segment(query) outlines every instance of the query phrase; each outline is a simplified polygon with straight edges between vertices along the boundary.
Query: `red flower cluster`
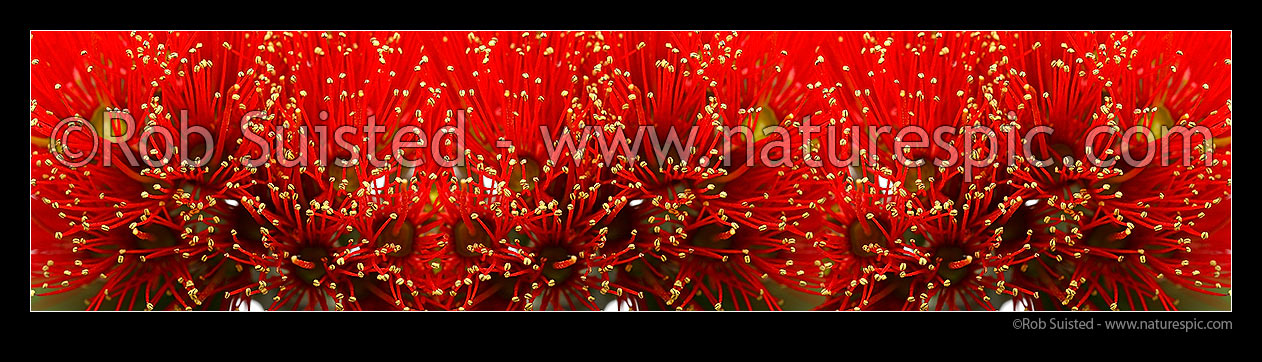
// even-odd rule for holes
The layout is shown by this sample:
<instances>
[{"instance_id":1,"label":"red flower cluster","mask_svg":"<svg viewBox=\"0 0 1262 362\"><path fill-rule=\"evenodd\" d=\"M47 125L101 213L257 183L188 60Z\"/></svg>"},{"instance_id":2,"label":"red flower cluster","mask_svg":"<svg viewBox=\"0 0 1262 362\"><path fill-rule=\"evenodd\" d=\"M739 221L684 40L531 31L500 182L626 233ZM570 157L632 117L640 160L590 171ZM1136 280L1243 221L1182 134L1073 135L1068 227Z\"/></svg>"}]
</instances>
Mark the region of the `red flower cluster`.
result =
<instances>
[{"instance_id":1,"label":"red flower cluster","mask_svg":"<svg viewBox=\"0 0 1262 362\"><path fill-rule=\"evenodd\" d=\"M1231 95L1230 33L1028 32L588 32L39 32L31 36L31 253L33 305L86 294L87 309L234 310L258 301L270 309L429 310L569 310L996 309L1005 301L1026 309L1177 309L1181 295L1230 296L1230 137ZM978 139L956 132L940 135L948 147L895 147L909 125L923 129L983 127L993 131ZM987 153L1000 155L984 166L909 162L907 158L981 160ZM556 140L586 132L595 141L562 148ZM66 132L66 119L76 119L96 132ZM1138 166L1120 160L1155 154L1158 161ZM813 126L829 130L810 133L762 131ZM627 152L601 155L608 140ZM420 146L400 151L388 146L401 140ZM324 132L348 126L377 133ZM1135 127L1149 132L1132 138L1120 132ZM1201 133L1170 131L1176 126L1207 129ZM94 150L90 159L74 159L81 150ZM661 147L661 140L679 140L679 147ZM1056 130L1025 137L1041 126Z\"/></svg>"}]
</instances>

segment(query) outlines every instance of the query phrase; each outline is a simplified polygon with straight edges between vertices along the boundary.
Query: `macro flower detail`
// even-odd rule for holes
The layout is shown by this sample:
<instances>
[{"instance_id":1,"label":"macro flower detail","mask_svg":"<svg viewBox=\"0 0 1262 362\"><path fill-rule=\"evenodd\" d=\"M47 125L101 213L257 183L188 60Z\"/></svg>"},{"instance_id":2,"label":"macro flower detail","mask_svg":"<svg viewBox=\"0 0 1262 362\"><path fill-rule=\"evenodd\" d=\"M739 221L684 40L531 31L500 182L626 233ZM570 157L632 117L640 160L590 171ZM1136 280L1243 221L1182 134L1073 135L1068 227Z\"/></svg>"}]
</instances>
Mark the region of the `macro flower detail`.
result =
<instances>
[{"instance_id":1,"label":"macro flower detail","mask_svg":"<svg viewBox=\"0 0 1262 362\"><path fill-rule=\"evenodd\" d=\"M1231 33L1223 32L946 31L942 32L514 31L114 31L31 33L30 180L32 309L143 310L660 310L1144 310L1231 309Z\"/></svg>"}]
</instances>

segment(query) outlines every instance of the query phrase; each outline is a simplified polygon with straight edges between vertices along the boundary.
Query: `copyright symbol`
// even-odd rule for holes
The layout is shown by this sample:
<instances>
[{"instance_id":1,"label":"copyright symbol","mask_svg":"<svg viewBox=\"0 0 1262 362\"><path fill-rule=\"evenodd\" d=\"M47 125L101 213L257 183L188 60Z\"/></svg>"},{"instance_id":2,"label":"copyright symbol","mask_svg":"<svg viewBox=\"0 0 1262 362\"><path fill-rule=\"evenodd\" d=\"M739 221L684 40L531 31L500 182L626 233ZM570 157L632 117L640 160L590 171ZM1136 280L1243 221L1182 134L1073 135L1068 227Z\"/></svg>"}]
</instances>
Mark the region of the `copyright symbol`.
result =
<instances>
[{"instance_id":1,"label":"copyright symbol","mask_svg":"<svg viewBox=\"0 0 1262 362\"><path fill-rule=\"evenodd\" d=\"M90 162L97 152L99 144L95 141L100 138L94 127L87 121L79 117L69 117L58 122L54 127L50 135L51 139L48 144L49 150L63 165L74 168L80 167ZM92 149L88 152L71 148L68 141L74 133L86 133L91 141Z\"/></svg>"},{"instance_id":2,"label":"copyright symbol","mask_svg":"<svg viewBox=\"0 0 1262 362\"><path fill-rule=\"evenodd\" d=\"M1017 330L1021 329L1022 325L1023 324L1021 319L1014 319L1012 322L1012 327Z\"/></svg>"}]
</instances>

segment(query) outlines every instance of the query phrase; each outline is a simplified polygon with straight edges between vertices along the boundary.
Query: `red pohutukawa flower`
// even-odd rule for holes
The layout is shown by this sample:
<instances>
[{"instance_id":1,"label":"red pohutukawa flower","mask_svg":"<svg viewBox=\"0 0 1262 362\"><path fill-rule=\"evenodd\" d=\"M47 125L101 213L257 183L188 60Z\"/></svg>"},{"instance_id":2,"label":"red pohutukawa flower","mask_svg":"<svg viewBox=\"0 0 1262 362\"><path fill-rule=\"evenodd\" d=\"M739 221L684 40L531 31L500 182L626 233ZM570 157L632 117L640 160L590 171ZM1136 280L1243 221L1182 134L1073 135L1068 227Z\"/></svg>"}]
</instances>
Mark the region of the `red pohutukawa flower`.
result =
<instances>
[{"instance_id":1,"label":"red pohutukawa flower","mask_svg":"<svg viewBox=\"0 0 1262 362\"><path fill-rule=\"evenodd\" d=\"M1047 34L1049 44L1027 39L1030 66L1025 78L1034 96L1026 124L1054 127L1058 134L1034 139L1035 154L1049 157L1055 168L1013 167L1014 181L1041 224L1034 230L1033 247L1044 251L1036 263L1021 266L1031 288L1044 290L1056 299L1049 301L1026 301L1033 307L1080 309L1176 309L1178 302L1169 292L1179 288L1219 296L1229 294L1230 250L1230 217L1214 220L1206 215L1230 211L1230 39L1227 34L1209 33ZM1083 160L1091 157L1106 159L1104 167L1096 167ZM1117 133L1093 134L1100 127ZM1122 135L1128 129L1139 130L1132 136Z\"/></svg>"},{"instance_id":2,"label":"red pohutukawa flower","mask_svg":"<svg viewBox=\"0 0 1262 362\"><path fill-rule=\"evenodd\" d=\"M836 39L818 61L826 65L822 78L836 82L820 90L828 101L825 123L837 126L836 135L819 136L821 141L831 146L828 157L844 161L839 169L834 163L824 167L834 185L825 237L819 244L830 260L823 271L829 282L824 294L834 296L820 307L850 309L994 309L990 294L1019 292L1004 286L1004 269L1015 256L1000 249L992 225L1003 225L1011 215L1007 210L1017 201L1006 197L1001 175L992 165L974 166L971 161L985 158L978 153L998 152L1004 143L973 142L964 127L985 126L998 133L1007 119L1006 108L1021 99L1005 89L1005 75L996 71L997 34L940 33L864 34ZM894 146L894 138L925 143L918 149ZM924 147L932 140L954 140L951 145ZM920 134L898 134L914 127ZM950 132L940 136L937 130L947 126ZM1003 137L992 132L988 138L999 141Z\"/></svg>"},{"instance_id":3,"label":"red pohutukawa flower","mask_svg":"<svg viewBox=\"0 0 1262 362\"><path fill-rule=\"evenodd\" d=\"M145 35L115 33L64 39L65 43L92 50L48 49L48 62L65 61L65 66L47 68L73 71L69 77L47 74L47 83L33 85L37 90L52 85L45 108L33 99L33 146L46 143L54 150L93 152L95 147L108 156L85 159L81 166L56 154L33 152L33 198L53 207L62 221L41 220L57 239L70 241L69 246L38 249L54 255L41 268L47 281L63 286L50 293L66 292L69 286L85 285L98 291L89 304L89 308L231 308L230 304L207 298L238 282L219 254L232 244L226 240L233 214L228 201L250 195L241 187L251 185L250 172L231 161L236 144L207 145L208 139L232 133L219 117L239 108L265 109L261 95L250 85L255 68L228 75L223 65L215 64L198 53L201 44L179 34ZM56 127L61 116L80 120L82 127L97 129L90 133L80 132L67 143ZM187 139L145 137L141 130L173 136L189 127L201 127L205 135ZM234 57L212 55L212 59L230 63ZM50 276L47 271L65 267L60 276ZM192 152L189 162L170 162ZM99 98L80 98L96 92ZM216 41L213 33L204 41Z\"/></svg>"},{"instance_id":4,"label":"red pohutukawa flower","mask_svg":"<svg viewBox=\"0 0 1262 362\"><path fill-rule=\"evenodd\" d=\"M810 114L799 75L810 65L795 63L787 54L806 51L796 36L770 37L724 33L642 35L638 45L670 39L665 44L640 46L624 57L637 62L613 70L613 78L592 97L609 100L604 138L618 140L620 136L639 143L637 157L622 157L613 168L625 196L632 200L622 212L632 212L628 248L637 252L638 259L624 259L618 280L650 293L653 298L629 301L636 307L690 309L779 309L784 298L772 294L778 285L812 294L818 285L812 273L812 247L803 242L815 227L809 220L817 198L816 181L798 151L805 140L799 135L762 132L765 125L798 125L802 116ZM669 148L671 140L681 147Z\"/></svg>"},{"instance_id":5,"label":"red pohutukawa flower","mask_svg":"<svg viewBox=\"0 0 1262 362\"><path fill-rule=\"evenodd\" d=\"M31 37L31 238L32 308L235 310L258 304L273 310L781 310L992 310L1005 308L1095 310L1222 308L1229 303L1231 276L1231 33L1179 32L38 32Z\"/></svg>"},{"instance_id":6,"label":"red pohutukawa flower","mask_svg":"<svg viewBox=\"0 0 1262 362\"><path fill-rule=\"evenodd\" d=\"M436 40L440 61L449 70L444 84L467 130L464 167L457 167L451 198L458 220L452 234L454 252L461 257L447 268L466 273L452 284L457 309L600 309L599 298L639 294L609 281L614 258L622 253L607 247L608 223L628 199L612 193L611 174L591 145L558 145L553 142L582 133L585 126L599 124L588 116L600 108L601 102L588 97L596 75L605 63L596 57L606 40L601 34L478 33L465 36L444 36Z\"/></svg>"}]
</instances>

